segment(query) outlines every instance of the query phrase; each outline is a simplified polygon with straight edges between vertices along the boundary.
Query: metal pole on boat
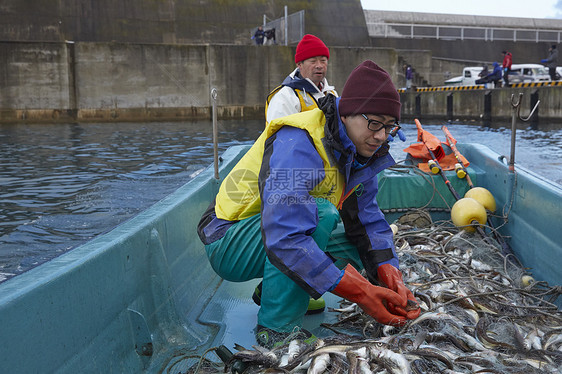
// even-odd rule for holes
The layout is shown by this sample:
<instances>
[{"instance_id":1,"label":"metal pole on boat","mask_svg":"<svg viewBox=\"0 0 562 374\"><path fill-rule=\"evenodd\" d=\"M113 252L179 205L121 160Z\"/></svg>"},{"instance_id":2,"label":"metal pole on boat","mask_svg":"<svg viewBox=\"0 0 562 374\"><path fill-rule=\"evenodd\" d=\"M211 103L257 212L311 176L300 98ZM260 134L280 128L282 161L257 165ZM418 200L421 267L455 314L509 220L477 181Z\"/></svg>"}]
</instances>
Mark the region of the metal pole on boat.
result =
<instances>
[{"instance_id":1,"label":"metal pole on boat","mask_svg":"<svg viewBox=\"0 0 562 374\"><path fill-rule=\"evenodd\" d=\"M284 9L284 25L285 41L284 39L285 44L283 45L287 46L288 44L288 8L285 4Z\"/></svg>"},{"instance_id":2,"label":"metal pole on boat","mask_svg":"<svg viewBox=\"0 0 562 374\"><path fill-rule=\"evenodd\" d=\"M514 166L515 160L515 154L516 132L516 121L518 117L522 122L527 122L532 116L535 111L538 107L540 100L538 100L527 118L522 118L520 114L521 100L524 93L519 93L518 101L514 101L514 94L511 95L512 115L511 151L510 155L509 166L509 171L513 173L515 170Z\"/></svg>"},{"instance_id":3,"label":"metal pole on boat","mask_svg":"<svg viewBox=\"0 0 562 374\"><path fill-rule=\"evenodd\" d=\"M211 88L212 110L212 117L213 139L214 165L214 175L215 179L219 180L218 159L218 137L217 116L216 105L218 93L216 88Z\"/></svg>"},{"instance_id":4,"label":"metal pole on boat","mask_svg":"<svg viewBox=\"0 0 562 374\"><path fill-rule=\"evenodd\" d=\"M518 114L518 111L520 107L520 101L523 94L520 92L518 101L515 104L513 93L511 96L512 113L511 136L511 145L509 165L509 171L514 173L515 154L516 132L516 118Z\"/></svg>"}]
</instances>

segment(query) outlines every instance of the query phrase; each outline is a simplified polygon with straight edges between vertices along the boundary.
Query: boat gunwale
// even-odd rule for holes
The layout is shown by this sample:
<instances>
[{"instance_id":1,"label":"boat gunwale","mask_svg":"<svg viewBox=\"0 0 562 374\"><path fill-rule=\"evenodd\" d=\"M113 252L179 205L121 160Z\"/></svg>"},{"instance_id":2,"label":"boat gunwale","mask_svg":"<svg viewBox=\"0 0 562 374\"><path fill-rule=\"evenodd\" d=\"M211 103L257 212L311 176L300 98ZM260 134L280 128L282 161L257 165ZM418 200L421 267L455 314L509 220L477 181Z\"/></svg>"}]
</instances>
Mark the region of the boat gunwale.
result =
<instances>
[{"instance_id":1,"label":"boat gunwale","mask_svg":"<svg viewBox=\"0 0 562 374\"><path fill-rule=\"evenodd\" d=\"M171 210L188 199L194 191L205 187L209 179L215 179L212 163L192 179L171 193L138 214L119 224L109 231L98 236L32 269L8 279L0 284L0 310L8 303L39 287L47 285L54 280L74 269L85 264L101 254L114 248L116 244L136 235L145 227L149 226L153 223L155 218ZM228 148L220 158L227 160L250 147L246 145L237 145ZM222 170L224 165L218 165Z\"/></svg>"}]
</instances>

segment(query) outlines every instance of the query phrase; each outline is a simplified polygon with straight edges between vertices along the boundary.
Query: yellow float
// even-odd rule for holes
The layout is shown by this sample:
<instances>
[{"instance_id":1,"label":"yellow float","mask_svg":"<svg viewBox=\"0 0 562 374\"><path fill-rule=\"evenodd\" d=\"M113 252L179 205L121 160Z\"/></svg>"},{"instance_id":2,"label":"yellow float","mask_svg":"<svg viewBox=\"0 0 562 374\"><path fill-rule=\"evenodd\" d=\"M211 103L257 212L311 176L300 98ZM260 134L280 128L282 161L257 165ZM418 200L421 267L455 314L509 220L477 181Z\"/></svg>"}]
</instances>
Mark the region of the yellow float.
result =
<instances>
[{"instance_id":1,"label":"yellow float","mask_svg":"<svg viewBox=\"0 0 562 374\"><path fill-rule=\"evenodd\" d=\"M475 220L481 225L487 221L487 215L486 210L482 204L473 198L465 197L466 198L459 199L453 206L451 210L451 217L453 224L458 227L463 227L463 229L469 232L474 232L475 228L471 225Z\"/></svg>"},{"instance_id":2,"label":"yellow float","mask_svg":"<svg viewBox=\"0 0 562 374\"><path fill-rule=\"evenodd\" d=\"M524 275L523 277L522 275L521 282L522 286L526 287L531 285L532 284L536 282L534 278L528 275Z\"/></svg>"},{"instance_id":3,"label":"yellow float","mask_svg":"<svg viewBox=\"0 0 562 374\"><path fill-rule=\"evenodd\" d=\"M471 198L479 202L487 211L494 212L496 209L496 203L494 198L492 194L486 189L482 187L475 187L468 190L464 196L466 198Z\"/></svg>"}]
</instances>

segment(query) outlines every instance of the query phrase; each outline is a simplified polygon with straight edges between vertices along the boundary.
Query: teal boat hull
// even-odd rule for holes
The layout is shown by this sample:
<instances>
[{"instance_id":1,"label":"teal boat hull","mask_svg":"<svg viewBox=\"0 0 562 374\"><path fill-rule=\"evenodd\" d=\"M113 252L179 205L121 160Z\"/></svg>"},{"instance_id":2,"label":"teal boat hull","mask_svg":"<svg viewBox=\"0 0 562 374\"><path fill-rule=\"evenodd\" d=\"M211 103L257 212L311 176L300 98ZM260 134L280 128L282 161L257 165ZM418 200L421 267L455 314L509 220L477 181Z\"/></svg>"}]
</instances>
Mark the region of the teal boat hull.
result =
<instances>
[{"instance_id":1,"label":"teal boat hull","mask_svg":"<svg viewBox=\"0 0 562 374\"><path fill-rule=\"evenodd\" d=\"M157 373L178 370L181 357L202 353L208 348L220 345L252 344L257 308L249 299L256 282L234 283L223 281L215 275L208 263L204 249L196 234L198 220L216 194L221 180L247 150L248 145L229 148L221 157L219 181L213 177L213 168L209 167L191 181L152 207L109 232L49 262L0 284L0 372L5 373L102 373ZM562 220L562 188L524 169L516 168L516 173L510 173L504 160L485 147L472 144L457 145L471 163L469 172L475 185L489 189L496 198L498 209L508 209L507 221L496 220L518 258L530 269L537 280L545 280L551 285L562 285L561 259L562 251L558 238ZM385 171L380 180L379 202L389 221L396 219L404 209L423 206L431 196L411 193L429 188L426 182L436 187L443 199L433 199L430 206L436 218L447 218L447 210L455 200L438 176L421 177L413 172ZM448 177L461 195L467 190L466 182L448 173ZM320 315L309 318L307 323L318 324L324 318ZM332 294L325 296L330 303Z\"/></svg>"}]
</instances>

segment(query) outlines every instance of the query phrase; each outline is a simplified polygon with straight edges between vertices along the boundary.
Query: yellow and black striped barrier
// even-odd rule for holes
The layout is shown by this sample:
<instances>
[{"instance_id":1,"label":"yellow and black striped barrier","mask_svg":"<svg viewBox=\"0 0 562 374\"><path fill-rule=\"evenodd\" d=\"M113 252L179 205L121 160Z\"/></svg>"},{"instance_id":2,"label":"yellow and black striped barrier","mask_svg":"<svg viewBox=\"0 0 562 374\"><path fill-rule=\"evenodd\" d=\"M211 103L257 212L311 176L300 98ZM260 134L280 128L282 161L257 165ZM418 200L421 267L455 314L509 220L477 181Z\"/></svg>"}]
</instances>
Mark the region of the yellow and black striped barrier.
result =
<instances>
[{"instance_id":1,"label":"yellow and black striped barrier","mask_svg":"<svg viewBox=\"0 0 562 374\"><path fill-rule=\"evenodd\" d=\"M409 90L411 92L424 92L447 91L454 91L475 90L479 90L486 89L484 85L473 85L471 86L449 86L427 87L416 87ZM533 87L558 86L562 86L562 81L556 81L554 82L538 82L522 83L510 84L508 88ZM409 91L403 88L398 90L399 93L404 93Z\"/></svg>"},{"instance_id":2,"label":"yellow and black striped barrier","mask_svg":"<svg viewBox=\"0 0 562 374\"><path fill-rule=\"evenodd\" d=\"M486 87L483 85L474 85L472 86L449 86L427 87L418 87L410 89L410 92L425 92L446 91L453 91L476 90L483 89ZM398 89L398 93L404 93L409 91L405 89Z\"/></svg>"},{"instance_id":3,"label":"yellow and black striped barrier","mask_svg":"<svg viewBox=\"0 0 562 374\"><path fill-rule=\"evenodd\" d=\"M535 87L554 86L562 86L562 81L555 81L553 82L541 82L521 83L511 84L510 87L518 88L519 87Z\"/></svg>"},{"instance_id":4,"label":"yellow and black striped barrier","mask_svg":"<svg viewBox=\"0 0 562 374\"><path fill-rule=\"evenodd\" d=\"M457 91L472 90L476 90L483 89L486 87L483 85L475 85L471 86L449 86L431 87L427 87L417 88L417 91L422 92L444 91Z\"/></svg>"}]
</instances>

